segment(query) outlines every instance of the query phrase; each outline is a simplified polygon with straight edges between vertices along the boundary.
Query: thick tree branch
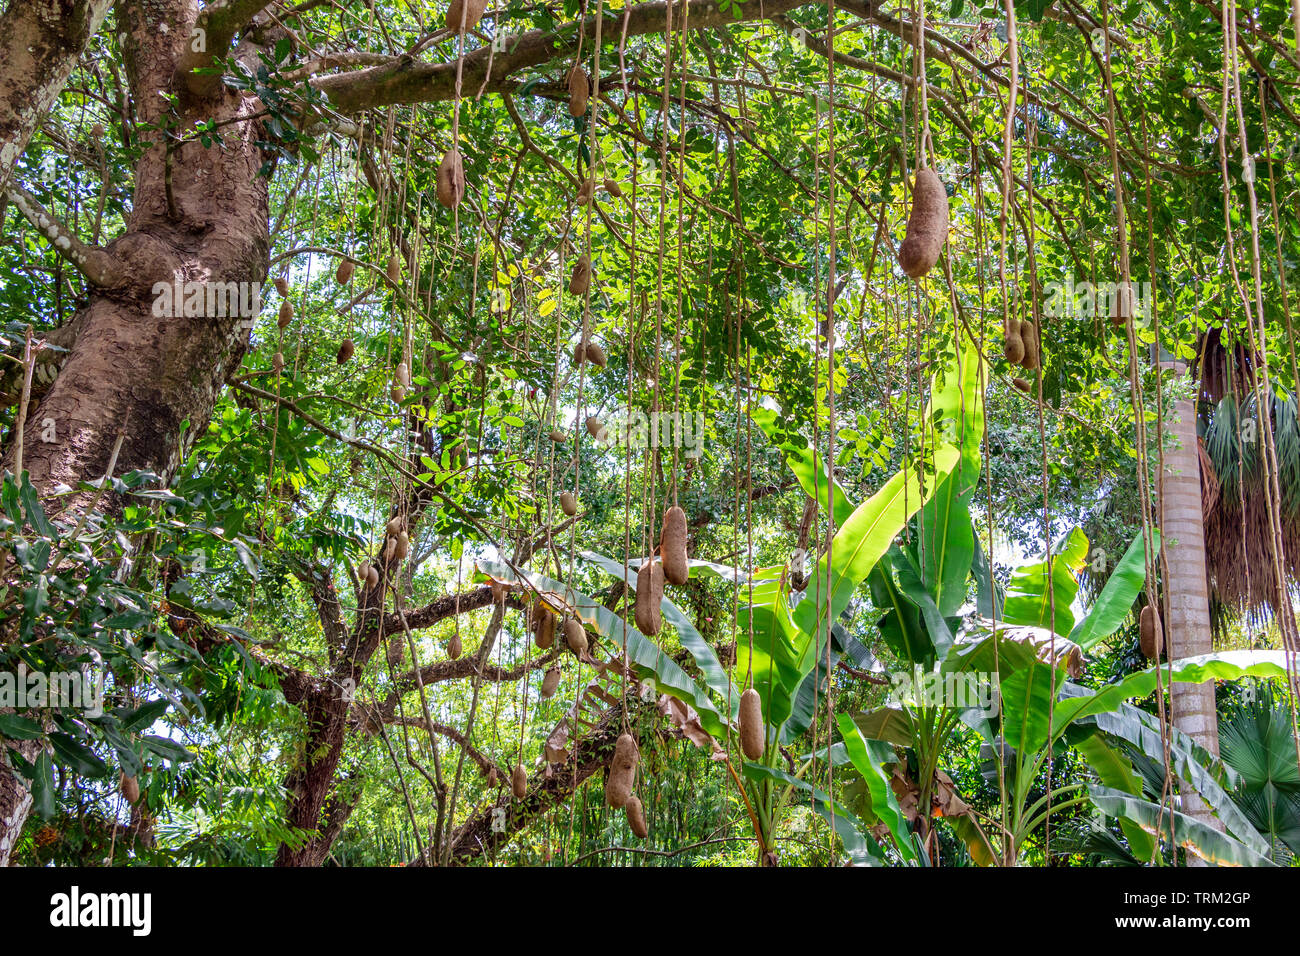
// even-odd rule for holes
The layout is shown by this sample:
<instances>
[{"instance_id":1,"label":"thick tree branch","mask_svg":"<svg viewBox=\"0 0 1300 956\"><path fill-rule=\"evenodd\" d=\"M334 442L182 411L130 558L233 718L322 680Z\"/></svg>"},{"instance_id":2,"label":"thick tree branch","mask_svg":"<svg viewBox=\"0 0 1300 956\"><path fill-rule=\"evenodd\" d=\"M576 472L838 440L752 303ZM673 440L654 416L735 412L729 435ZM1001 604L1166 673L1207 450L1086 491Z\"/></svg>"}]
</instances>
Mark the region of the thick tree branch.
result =
<instances>
[{"instance_id":1,"label":"thick tree branch","mask_svg":"<svg viewBox=\"0 0 1300 956\"><path fill-rule=\"evenodd\" d=\"M61 256L82 274L93 285L103 288L116 288L127 284L129 278L127 266L115 256L101 248L86 244L72 233L70 229L51 214L29 193L15 182L7 187L6 194L16 207Z\"/></svg>"}]
</instances>

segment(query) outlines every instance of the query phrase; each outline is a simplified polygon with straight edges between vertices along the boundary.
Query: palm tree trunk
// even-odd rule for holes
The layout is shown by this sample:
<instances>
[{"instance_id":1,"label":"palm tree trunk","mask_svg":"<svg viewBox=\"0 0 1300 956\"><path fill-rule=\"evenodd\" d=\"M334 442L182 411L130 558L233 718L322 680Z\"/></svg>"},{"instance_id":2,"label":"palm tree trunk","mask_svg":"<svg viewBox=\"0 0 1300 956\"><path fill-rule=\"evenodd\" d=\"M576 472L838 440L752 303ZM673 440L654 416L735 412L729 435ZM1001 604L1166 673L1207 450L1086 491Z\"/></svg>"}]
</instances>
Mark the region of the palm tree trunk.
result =
<instances>
[{"instance_id":1,"label":"palm tree trunk","mask_svg":"<svg viewBox=\"0 0 1300 956\"><path fill-rule=\"evenodd\" d=\"M1167 609L1165 620L1169 657L1176 659L1213 652L1210 624L1196 415L1194 399L1177 401L1164 427L1174 438L1173 447L1166 449L1158 489L1163 568ZM1219 751L1214 682L1209 681L1199 684L1176 682L1170 688L1173 724L1217 758ZM1182 793L1182 811L1198 821L1222 831L1222 826L1199 796L1185 787ZM1168 363L1164 367L1180 375L1186 371L1182 363ZM1189 865L1204 865L1200 859L1189 855Z\"/></svg>"}]
</instances>

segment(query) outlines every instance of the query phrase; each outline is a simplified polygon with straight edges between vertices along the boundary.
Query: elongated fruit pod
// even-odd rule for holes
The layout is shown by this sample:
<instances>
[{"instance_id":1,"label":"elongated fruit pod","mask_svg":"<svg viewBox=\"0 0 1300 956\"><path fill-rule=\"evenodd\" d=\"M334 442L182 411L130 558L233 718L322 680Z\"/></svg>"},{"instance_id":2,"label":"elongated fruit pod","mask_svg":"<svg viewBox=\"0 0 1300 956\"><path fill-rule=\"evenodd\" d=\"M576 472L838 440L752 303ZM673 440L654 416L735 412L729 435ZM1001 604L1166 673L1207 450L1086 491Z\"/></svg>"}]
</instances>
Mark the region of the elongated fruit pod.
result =
<instances>
[{"instance_id":1,"label":"elongated fruit pod","mask_svg":"<svg viewBox=\"0 0 1300 956\"><path fill-rule=\"evenodd\" d=\"M739 727L742 752L748 760L759 760L763 757L765 746L765 735L759 693L752 687L744 691L741 696L739 710Z\"/></svg>"},{"instance_id":2,"label":"elongated fruit pod","mask_svg":"<svg viewBox=\"0 0 1300 956\"><path fill-rule=\"evenodd\" d=\"M661 626L661 614L660 609L664 585L664 569L654 558L648 558L638 571L634 615L635 625L640 632L647 636L657 635Z\"/></svg>"},{"instance_id":3,"label":"elongated fruit pod","mask_svg":"<svg viewBox=\"0 0 1300 956\"><path fill-rule=\"evenodd\" d=\"M913 201L904 239L899 248L898 261L904 273L911 278L923 277L936 264L946 242L949 228L949 210L946 188L936 173L929 168L919 167L916 173L913 188Z\"/></svg>"},{"instance_id":4,"label":"elongated fruit pod","mask_svg":"<svg viewBox=\"0 0 1300 956\"><path fill-rule=\"evenodd\" d=\"M582 183L575 197L576 205L585 205L592 199L595 189L595 184L593 179L588 179Z\"/></svg>"},{"instance_id":5,"label":"elongated fruit pod","mask_svg":"<svg viewBox=\"0 0 1300 956\"><path fill-rule=\"evenodd\" d=\"M138 782L136 778L123 772L120 781L120 789L124 797L130 804L134 804L138 802L140 798L140 790Z\"/></svg>"},{"instance_id":6,"label":"elongated fruit pod","mask_svg":"<svg viewBox=\"0 0 1300 956\"><path fill-rule=\"evenodd\" d=\"M541 699L546 700L553 696L557 690L560 678L560 670L553 666L547 670L544 676L541 688Z\"/></svg>"},{"instance_id":7,"label":"elongated fruit pod","mask_svg":"<svg viewBox=\"0 0 1300 956\"><path fill-rule=\"evenodd\" d=\"M624 733L617 739L605 791L608 804L615 808L622 808L630 797L639 755L635 740L630 734Z\"/></svg>"},{"instance_id":8,"label":"elongated fruit pod","mask_svg":"<svg viewBox=\"0 0 1300 956\"><path fill-rule=\"evenodd\" d=\"M605 352L598 344L588 341L585 347L585 356L587 361L600 368L606 368L608 360Z\"/></svg>"},{"instance_id":9,"label":"elongated fruit pod","mask_svg":"<svg viewBox=\"0 0 1300 956\"><path fill-rule=\"evenodd\" d=\"M279 295L283 297L289 295L289 286L287 278L283 276L279 276L274 279L274 285Z\"/></svg>"},{"instance_id":10,"label":"elongated fruit pod","mask_svg":"<svg viewBox=\"0 0 1300 956\"><path fill-rule=\"evenodd\" d=\"M410 387L411 382L410 378L409 367L406 362L399 362L395 369L394 377L395 383L405 387Z\"/></svg>"},{"instance_id":11,"label":"elongated fruit pod","mask_svg":"<svg viewBox=\"0 0 1300 956\"><path fill-rule=\"evenodd\" d=\"M523 799L527 792L527 776L521 764L517 764L512 773L511 783L512 793L516 799Z\"/></svg>"},{"instance_id":12,"label":"elongated fruit pod","mask_svg":"<svg viewBox=\"0 0 1300 956\"><path fill-rule=\"evenodd\" d=\"M586 342L580 341L574 346L573 357L573 362L576 366L587 360Z\"/></svg>"},{"instance_id":13,"label":"elongated fruit pod","mask_svg":"<svg viewBox=\"0 0 1300 956\"><path fill-rule=\"evenodd\" d=\"M337 268L336 273L336 282L340 285L347 285L353 276L355 269L354 263L350 260L344 259Z\"/></svg>"},{"instance_id":14,"label":"elongated fruit pod","mask_svg":"<svg viewBox=\"0 0 1300 956\"><path fill-rule=\"evenodd\" d=\"M284 356L282 352L278 351L273 354L271 362L272 367L275 372L278 373L283 369L285 362Z\"/></svg>"},{"instance_id":15,"label":"elongated fruit pod","mask_svg":"<svg viewBox=\"0 0 1300 956\"><path fill-rule=\"evenodd\" d=\"M587 430L592 437L598 441L603 441L607 434L607 430L597 417L593 416L589 416L585 422Z\"/></svg>"},{"instance_id":16,"label":"elongated fruit pod","mask_svg":"<svg viewBox=\"0 0 1300 956\"><path fill-rule=\"evenodd\" d=\"M438 167L436 177L436 195L440 204L446 208L454 208L459 205L463 198L465 190L463 159L459 151L453 148L445 153Z\"/></svg>"},{"instance_id":17,"label":"elongated fruit pod","mask_svg":"<svg viewBox=\"0 0 1300 956\"><path fill-rule=\"evenodd\" d=\"M1021 363L1026 370L1034 370L1038 368L1040 363L1040 341L1036 326L1030 321L1021 322L1020 332L1023 343L1024 354Z\"/></svg>"},{"instance_id":18,"label":"elongated fruit pod","mask_svg":"<svg viewBox=\"0 0 1300 956\"><path fill-rule=\"evenodd\" d=\"M562 443L567 440L567 436L564 431L558 428L552 428L549 433L549 436L554 443Z\"/></svg>"},{"instance_id":19,"label":"elongated fruit pod","mask_svg":"<svg viewBox=\"0 0 1300 956\"><path fill-rule=\"evenodd\" d=\"M1020 320L1011 317L1008 322L1004 335L1004 355L1012 365L1019 365L1023 359L1025 352L1025 344L1020 332Z\"/></svg>"},{"instance_id":20,"label":"elongated fruit pod","mask_svg":"<svg viewBox=\"0 0 1300 956\"><path fill-rule=\"evenodd\" d=\"M1022 378L1017 377L1012 380L1014 387L1027 394L1032 391L1032 384L1028 381Z\"/></svg>"},{"instance_id":21,"label":"elongated fruit pod","mask_svg":"<svg viewBox=\"0 0 1300 956\"><path fill-rule=\"evenodd\" d=\"M387 534L392 535L397 534L405 529L405 519L400 515L396 515L387 522L385 529Z\"/></svg>"},{"instance_id":22,"label":"elongated fruit pod","mask_svg":"<svg viewBox=\"0 0 1300 956\"><path fill-rule=\"evenodd\" d=\"M336 363L341 366L347 363L352 357L354 353L355 347L353 340L348 338L341 343L336 356Z\"/></svg>"},{"instance_id":23,"label":"elongated fruit pod","mask_svg":"<svg viewBox=\"0 0 1300 956\"><path fill-rule=\"evenodd\" d=\"M277 324L278 328L282 329L288 326L293 320L294 312L291 302L286 298L280 306L278 315Z\"/></svg>"},{"instance_id":24,"label":"elongated fruit pod","mask_svg":"<svg viewBox=\"0 0 1300 956\"><path fill-rule=\"evenodd\" d=\"M569 285L569 292L574 295L584 295L590 287L591 277L591 266L590 259L584 255L578 259L574 266Z\"/></svg>"},{"instance_id":25,"label":"elongated fruit pod","mask_svg":"<svg viewBox=\"0 0 1300 956\"><path fill-rule=\"evenodd\" d=\"M584 116L587 111L588 100L590 95L590 80L586 72L581 65L575 64L568 75L569 105L569 113L574 119Z\"/></svg>"},{"instance_id":26,"label":"elongated fruit pod","mask_svg":"<svg viewBox=\"0 0 1300 956\"><path fill-rule=\"evenodd\" d=\"M358 586L363 592L371 588L370 577L371 566L369 561L361 561L356 568L356 574Z\"/></svg>"},{"instance_id":27,"label":"elongated fruit pod","mask_svg":"<svg viewBox=\"0 0 1300 956\"><path fill-rule=\"evenodd\" d=\"M464 19L463 29L467 32L475 28L486 11L487 0L451 0L447 11L446 28L456 35L462 28L462 16Z\"/></svg>"},{"instance_id":28,"label":"elongated fruit pod","mask_svg":"<svg viewBox=\"0 0 1300 956\"><path fill-rule=\"evenodd\" d=\"M370 566L367 575L367 583L370 590L372 590L380 584L380 577L378 569L374 566Z\"/></svg>"},{"instance_id":29,"label":"elongated fruit pod","mask_svg":"<svg viewBox=\"0 0 1300 956\"><path fill-rule=\"evenodd\" d=\"M618 181L611 178L606 178L603 182L604 187L608 193L617 198L622 198L624 194Z\"/></svg>"},{"instance_id":30,"label":"elongated fruit pod","mask_svg":"<svg viewBox=\"0 0 1300 956\"><path fill-rule=\"evenodd\" d=\"M384 557L385 563L392 561L395 555L397 544L397 540L395 536L389 536L386 541L384 553Z\"/></svg>"},{"instance_id":31,"label":"elongated fruit pod","mask_svg":"<svg viewBox=\"0 0 1300 956\"><path fill-rule=\"evenodd\" d=\"M1156 660L1164 643L1161 620L1157 608L1151 604L1142 608L1140 616L1140 647L1143 654L1148 660Z\"/></svg>"},{"instance_id":32,"label":"elongated fruit pod","mask_svg":"<svg viewBox=\"0 0 1300 956\"><path fill-rule=\"evenodd\" d=\"M534 639L538 649L547 650L553 645L555 636L555 615L545 608L540 608L537 614Z\"/></svg>"},{"instance_id":33,"label":"elongated fruit pod","mask_svg":"<svg viewBox=\"0 0 1300 956\"><path fill-rule=\"evenodd\" d=\"M448 642L446 649L448 656L451 660L457 660L461 656L462 650L462 642L459 634L455 632Z\"/></svg>"},{"instance_id":34,"label":"elongated fruit pod","mask_svg":"<svg viewBox=\"0 0 1300 956\"><path fill-rule=\"evenodd\" d=\"M401 264L396 254L392 254L388 259L385 270L385 274L389 282L395 285L399 283L401 278Z\"/></svg>"},{"instance_id":35,"label":"elongated fruit pod","mask_svg":"<svg viewBox=\"0 0 1300 956\"><path fill-rule=\"evenodd\" d=\"M572 492L566 491L561 493L560 498L560 502L561 508L565 515L570 516L576 515L577 507L577 501L575 496Z\"/></svg>"},{"instance_id":36,"label":"elongated fruit pod","mask_svg":"<svg viewBox=\"0 0 1300 956\"><path fill-rule=\"evenodd\" d=\"M396 545L394 552L394 557L399 560L405 559L409 552L410 541L407 533L403 530L398 532L395 537Z\"/></svg>"},{"instance_id":37,"label":"elongated fruit pod","mask_svg":"<svg viewBox=\"0 0 1300 956\"><path fill-rule=\"evenodd\" d=\"M390 396L393 402L400 405L406 399L406 389L399 385L394 385L390 390Z\"/></svg>"},{"instance_id":38,"label":"elongated fruit pod","mask_svg":"<svg viewBox=\"0 0 1300 956\"><path fill-rule=\"evenodd\" d=\"M585 631L580 622L575 618L571 617L565 620L563 628L567 644L571 651L580 658L585 654L588 648L588 642Z\"/></svg>"},{"instance_id":39,"label":"elongated fruit pod","mask_svg":"<svg viewBox=\"0 0 1300 956\"><path fill-rule=\"evenodd\" d=\"M687 526L684 510L675 505L665 511L662 524L660 550L662 556L664 575L667 582L677 586L685 585L688 581L689 571L686 546Z\"/></svg>"},{"instance_id":40,"label":"elongated fruit pod","mask_svg":"<svg viewBox=\"0 0 1300 956\"><path fill-rule=\"evenodd\" d=\"M648 838L648 829L641 801L634 793L628 797L624 806L627 821L631 830L638 838L643 839Z\"/></svg>"}]
</instances>

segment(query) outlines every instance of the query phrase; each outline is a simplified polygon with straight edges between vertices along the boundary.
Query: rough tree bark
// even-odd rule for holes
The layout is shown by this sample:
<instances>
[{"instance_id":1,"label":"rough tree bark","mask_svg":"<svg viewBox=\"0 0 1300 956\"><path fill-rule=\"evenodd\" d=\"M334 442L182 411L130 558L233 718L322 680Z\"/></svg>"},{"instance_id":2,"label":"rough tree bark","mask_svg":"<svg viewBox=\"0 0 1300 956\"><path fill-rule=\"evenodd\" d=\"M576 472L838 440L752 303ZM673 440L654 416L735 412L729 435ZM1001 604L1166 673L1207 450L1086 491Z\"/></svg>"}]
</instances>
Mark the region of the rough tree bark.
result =
<instances>
[{"instance_id":1,"label":"rough tree bark","mask_svg":"<svg viewBox=\"0 0 1300 956\"><path fill-rule=\"evenodd\" d=\"M118 472L147 468L169 479L186 451L186 441L203 432L224 381L243 358L252 319L236 316L191 318L153 315L155 282L263 282L269 263L269 208L267 179L257 175L266 157L256 142L266 136L253 116L261 106L254 98L220 88L204 97L186 90L177 70L200 16L196 0L125 0L117 5L137 123L166 126L174 132L170 152L160 135L136 163L134 201L125 232L96 256L104 257L91 269L75 247L60 249L92 282L90 301L76 318L81 332L35 417L27 422L23 464L48 510L54 488L102 476L119 432L125 434L117 464ZM31 808L25 780L0 767L0 865L8 863L8 853ZM206 148L196 141L183 142L184 131L206 118L222 123L223 144ZM67 496L58 507L69 512L85 505L85 497ZM53 420L56 441L41 441L42 422ZM191 424L183 441L179 427L187 418ZM5 453L4 466L13 468L12 448ZM176 108L164 97L177 93Z\"/></svg>"},{"instance_id":2,"label":"rough tree bark","mask_svg":"<svg viewBox=\"0 0 1300 956\"><path fill-rule=\"evenodd\" d=\"M14 168L35 130L65 86L77 62L90 40L98 30L113 0L10 0L0 18L0 197L4 192Z\"/></svg>"}]
</instances>

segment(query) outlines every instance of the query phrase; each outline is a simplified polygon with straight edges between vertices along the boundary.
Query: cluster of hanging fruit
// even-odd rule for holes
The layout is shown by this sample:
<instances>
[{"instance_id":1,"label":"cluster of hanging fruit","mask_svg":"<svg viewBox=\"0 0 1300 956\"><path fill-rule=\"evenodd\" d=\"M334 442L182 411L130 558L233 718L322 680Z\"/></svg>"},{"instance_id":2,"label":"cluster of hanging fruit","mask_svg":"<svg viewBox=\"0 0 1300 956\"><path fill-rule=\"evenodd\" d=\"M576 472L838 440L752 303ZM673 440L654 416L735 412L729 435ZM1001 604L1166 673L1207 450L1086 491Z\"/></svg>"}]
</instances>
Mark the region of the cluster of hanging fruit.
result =
<instances>
[{"instance_id":1,"label":"cluster of hanging fruit","mask_svg":"<svg viewBox=\"0 0 1300 956\"><path fill-rule=\"evenodd\" d=\"M1032 371L1038 368L1040 363L1040 342L1037 329L1033 322L1012 317L1005 322L1003 351L1004 355L1011 364ZM1031 383L1023 378L1018 377L1012 380L1015 387L1028 394L1032 388Z\"/></svg>"},{"instance_id":2,"label":"cluster of hanging fruit","mask_svg":"<svg viewBox=\"0 0 1300 956\"><path fill-rule=\"evenodd\" d=\"M639 749L633 737L626 732L617 738L605 788L606 799L610 807L624 810L629 827L637 837L643 839L648 836L648 828L641 802L633 790L637 766L639 762Z\"/></svg>"}]
</instances>

